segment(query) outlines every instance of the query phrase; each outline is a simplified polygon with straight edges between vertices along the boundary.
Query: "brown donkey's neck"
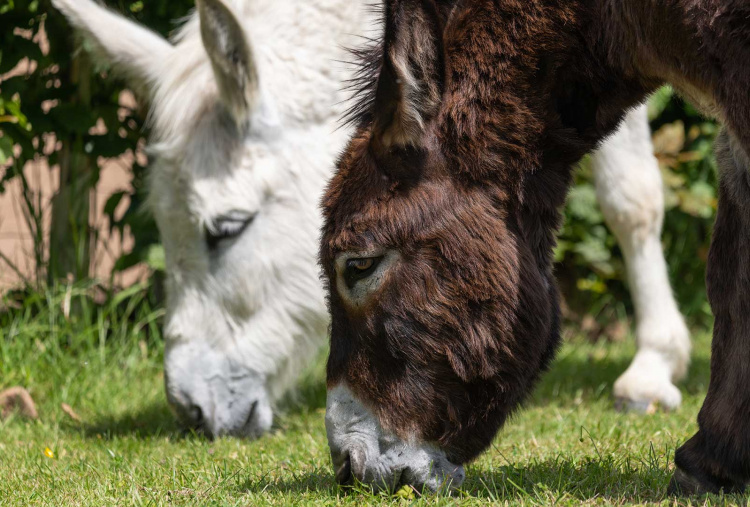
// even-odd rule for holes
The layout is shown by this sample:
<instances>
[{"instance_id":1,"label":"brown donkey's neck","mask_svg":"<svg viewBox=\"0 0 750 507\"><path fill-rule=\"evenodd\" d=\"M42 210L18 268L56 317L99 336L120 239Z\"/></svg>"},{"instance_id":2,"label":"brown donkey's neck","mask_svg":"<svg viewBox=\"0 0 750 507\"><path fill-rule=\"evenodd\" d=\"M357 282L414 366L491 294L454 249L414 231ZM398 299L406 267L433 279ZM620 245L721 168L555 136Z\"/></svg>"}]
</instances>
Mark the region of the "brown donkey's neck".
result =
<instances>
[{"instance_id":1,"label":"brown donkey's neck","mask_svg":"<svg viewBox=\"0 0 750 507\"><path fill-rule=\"evenodd\" d=\"M445 35L445 48L447 56L445 104L438 122L440 129L437 134L457 178L464 182L503 188L507 197L506 208L512 209L541 267L546 271L550 270L554 235L559 225L561 208L571 181L571 167L615 129L627 109L634 106L662 82L658 78L647 79L620 61L614 61L608 54L612 49L601 20L604 2L562 1L487 1L470 2L454 16Z\"/></svg>"},{"instance_id":2,"label":"brown donkey's neck","mask_svg":"<svg viewBox=\"0 0 750 507\"><path fill-rule=\"evenodd\" d=\"M716 103L750 102L749 93L727 83L727 73L741 74L747 80L747 71L740 66L750 58L750 48L728 47L723 35L750 14L750 8L727 7L731 0L634 0L629 2L568 0L486 1L466 2L455 14L445 35L446 64L446 95L438 135L457 177L472 184L500 185L506 192L509 206L515 208L523 229L536 251L539 262L548 267L562 205L571 181L571 167L615 129L628 109L638 104L667 80L701 108L727 121L730 128L750 135L746 119L723 113ZM727 55L744 56L734 73Z\"/></svg>"}]
</instances>

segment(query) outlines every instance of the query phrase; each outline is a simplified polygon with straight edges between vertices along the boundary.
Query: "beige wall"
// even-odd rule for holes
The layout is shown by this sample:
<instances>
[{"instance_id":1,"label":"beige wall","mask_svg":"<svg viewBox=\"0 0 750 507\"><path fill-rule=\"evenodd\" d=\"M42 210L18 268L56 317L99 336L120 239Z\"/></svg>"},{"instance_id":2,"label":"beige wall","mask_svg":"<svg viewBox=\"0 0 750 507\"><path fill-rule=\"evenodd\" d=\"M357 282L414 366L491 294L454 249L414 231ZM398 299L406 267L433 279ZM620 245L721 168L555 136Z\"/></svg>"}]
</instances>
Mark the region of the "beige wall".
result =
<instances>
[{"instance_id":1,"label":"beige wall","mask_svg":"<svg viewBox=\"0 0 750 507\"><path fill-rule=\"evenodd\" d=\"M92 259L92 271L96 277L105 282L109 281L113 265L123 252L127 252L132 248L133 240L129 234L122 240L116 230L114 236L109 237L109 223L103 212L107 200L114 193L124 190L131 190L131 176L130 172L133 156L129 154L117 159L99 159L100 180L92 199L92 209L89 222L99 231L100 239ZM35 270L33 249L34 245L32 233L27 226L24 217L24 207L20 181L13 181L7 186L5 194L0 195L0 252L12 262L21 273L17 273L4 261L0 259L0 291L22 284L22 277L33 278ZM38 197L42 204L44 220L44 237L48 237L50 220L50 201L58 186L58 171L54 167L51 171L46 160L38 160L27 164L24 171L33 193L35 201ZM131 284L144 276L145 271L142 266L127 273L116 276L114 280L115 285L124 286ZM118 218L122 216L129 203L127 199L123 199L117 211ZM44 251L48 255L47 244Z\"/></svg>"},{"instance_id":2,"label":"beige wall","mask_svg":"<svg viewBox=\"0 0 750 507\"><path fill-rule=\"evenodd\" d=\"M130 183L132 179L130 172L134 154L128 154L116 159L99 159L100 180L92 196L90 223L99 230L99 240L92 258L92 274L103 281L108 282L114 263L123 252L129 252L133 243L132 237L126 232L125 239L119 237L119 232L109 238L109 225L103 211L109 197L115 192L132 189ZM17 268L18 274L0 257L0 291L21 285L24 278L32 278L35 272L33 235L26 224L20 181L12 181L6 188L6 192L0 195L0 252ZM59 177L56 167L51 169L44 158L26 164L24 171L33 195L42 204L45 239L49 234L51 199L58 187ZM140 266L114 278L114 285L126 286L146 277L146 269ZM24 60L15 68L0 77L0 87L4 79L36 71L36 63ZM134 108L136 103L132 94L125 92L120 95L120 102L123 107ZM48 42L43 28L35 40L44 54L48 52ZM49 153L56 148L54 138L47 138L45 153ZM117 211L120 218L128 205L127 199L123 199ZM100 134L106 131L101 123L92 129L92 134ZM0 178L8 168L0 166ZM15 29L15 34L24 35L24 30ZM138 162L146 163L144 158Z\"/></svg>"}]
</instances>

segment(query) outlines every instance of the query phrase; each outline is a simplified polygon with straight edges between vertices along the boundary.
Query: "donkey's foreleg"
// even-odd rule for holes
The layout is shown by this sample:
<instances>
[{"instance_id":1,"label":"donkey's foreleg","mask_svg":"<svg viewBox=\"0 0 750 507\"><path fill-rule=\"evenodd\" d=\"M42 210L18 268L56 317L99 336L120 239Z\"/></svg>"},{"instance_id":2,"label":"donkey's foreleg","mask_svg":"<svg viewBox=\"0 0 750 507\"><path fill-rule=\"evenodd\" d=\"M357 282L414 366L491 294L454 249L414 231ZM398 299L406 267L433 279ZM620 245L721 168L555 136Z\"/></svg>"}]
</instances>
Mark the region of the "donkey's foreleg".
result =
<instances>
[{"instance_id":1,"label":"donkey's foreleg","mask_svg":"<svg viewBox=\"0 0 750 507\"><path fill-rule=\"evenodd\" d=\"M676 452L677 470L670 486L670 493L691 494L724 491L741 491L750 477L750 158L724 131L717 141L717 157L720 168L719 206L707 268L707 285L709 300L715 315L715 321L711 362L711 377L707 395L698 417L699 432Z\"/></svg>"},{"instance_id":2,"label":"donkey's foreleg","mask_svg":"<svg viewBox=\"0 0 750 507\"><path fill-rule=\"evenodd\" d=\"M636 334L638 350L633 362L615 383L614 393L618 403L627 408L645 411L654 401L671 410L681 404L681 393L673 383L685 376L689 361L690 347L689 333L672 294L660 240L664 211L663 187L657 161L654 156L646 109L644 105L628 114L620 129L593 155L593 164L599 201L607 223L617 238L624 255L636 316Z\"/></svg>"}]
</instances>

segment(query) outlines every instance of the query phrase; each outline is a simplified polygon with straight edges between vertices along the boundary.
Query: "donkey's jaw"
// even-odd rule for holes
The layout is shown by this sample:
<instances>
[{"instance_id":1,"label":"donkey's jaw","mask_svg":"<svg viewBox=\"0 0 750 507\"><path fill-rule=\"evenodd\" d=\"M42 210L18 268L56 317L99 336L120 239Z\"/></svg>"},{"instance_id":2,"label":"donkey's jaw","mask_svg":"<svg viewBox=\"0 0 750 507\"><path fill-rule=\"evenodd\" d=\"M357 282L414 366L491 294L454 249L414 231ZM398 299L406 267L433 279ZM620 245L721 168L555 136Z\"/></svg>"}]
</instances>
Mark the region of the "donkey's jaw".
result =
<instances>
[{"instance_id":1,"label":"donkey's jaw","mask_svg":"<svg viewBox=\"0 0 750 507\"><path fill-rule=\"evenodd\" d=\"M376 490L386 489L392 491L402 485L411 485L419 490L440 491L449 491L463 484L465 473L463 467L450 462L444 451L432 444L419 442L406 442L384 430L373 413L362 404L343 383L328 390L326 418L326 428L336 479L341 484L350 484L354 478L362 483L370 485Z\"/></svg>"}]
</instances>

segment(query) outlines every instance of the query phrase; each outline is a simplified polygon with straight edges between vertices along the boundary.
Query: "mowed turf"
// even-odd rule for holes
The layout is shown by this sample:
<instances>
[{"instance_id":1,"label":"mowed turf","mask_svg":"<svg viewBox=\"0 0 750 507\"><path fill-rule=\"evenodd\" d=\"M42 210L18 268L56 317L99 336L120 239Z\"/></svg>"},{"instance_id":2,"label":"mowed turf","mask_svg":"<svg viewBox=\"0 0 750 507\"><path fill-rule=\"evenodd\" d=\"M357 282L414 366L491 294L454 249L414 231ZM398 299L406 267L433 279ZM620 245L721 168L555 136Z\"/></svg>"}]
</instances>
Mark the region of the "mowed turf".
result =
<instances>
[{"instance_id":1,"label":"mowed turf","mask_svg":"<svg viewBox=\"0 0 750 507\"><path fill-rule=\"evenodd\" d=\"M694 433L696 416L708 385L710 338L705 332L694 337L693 361L688 380L681 385L685 403L677 412L648 415L624 414L613 411L611 384L625 368L634 348L631 342L620 344L591 344L573 340L567 344L531 400L501 432L490 450L467 468L467 482L451 497L374 495L365 489L342 490L333 482L324 429L323 358L305 378L296 401L289 403L272 433L255 442L226 439L210 441L198 435L182 433L170 414L164 395L160 347L149 346L134 333L117 343L93 343L90 347L46 346L44 334L32 341L30 329L4 330L0 336L0 387L26 385L37 402L41 420L33 423L14 417L0 424L0 505L357 505L386 503L426 505L478 505L488 503L515 505L624 505L656 502L685 505L722 505L748 502L742 497L713 497L676 502L665 497L675 447ZM61 403L69 404L81 419L78 423L61 409ZM67 344L65 337L56 336L55 343Z\"/></svg>"}]
</instances>

